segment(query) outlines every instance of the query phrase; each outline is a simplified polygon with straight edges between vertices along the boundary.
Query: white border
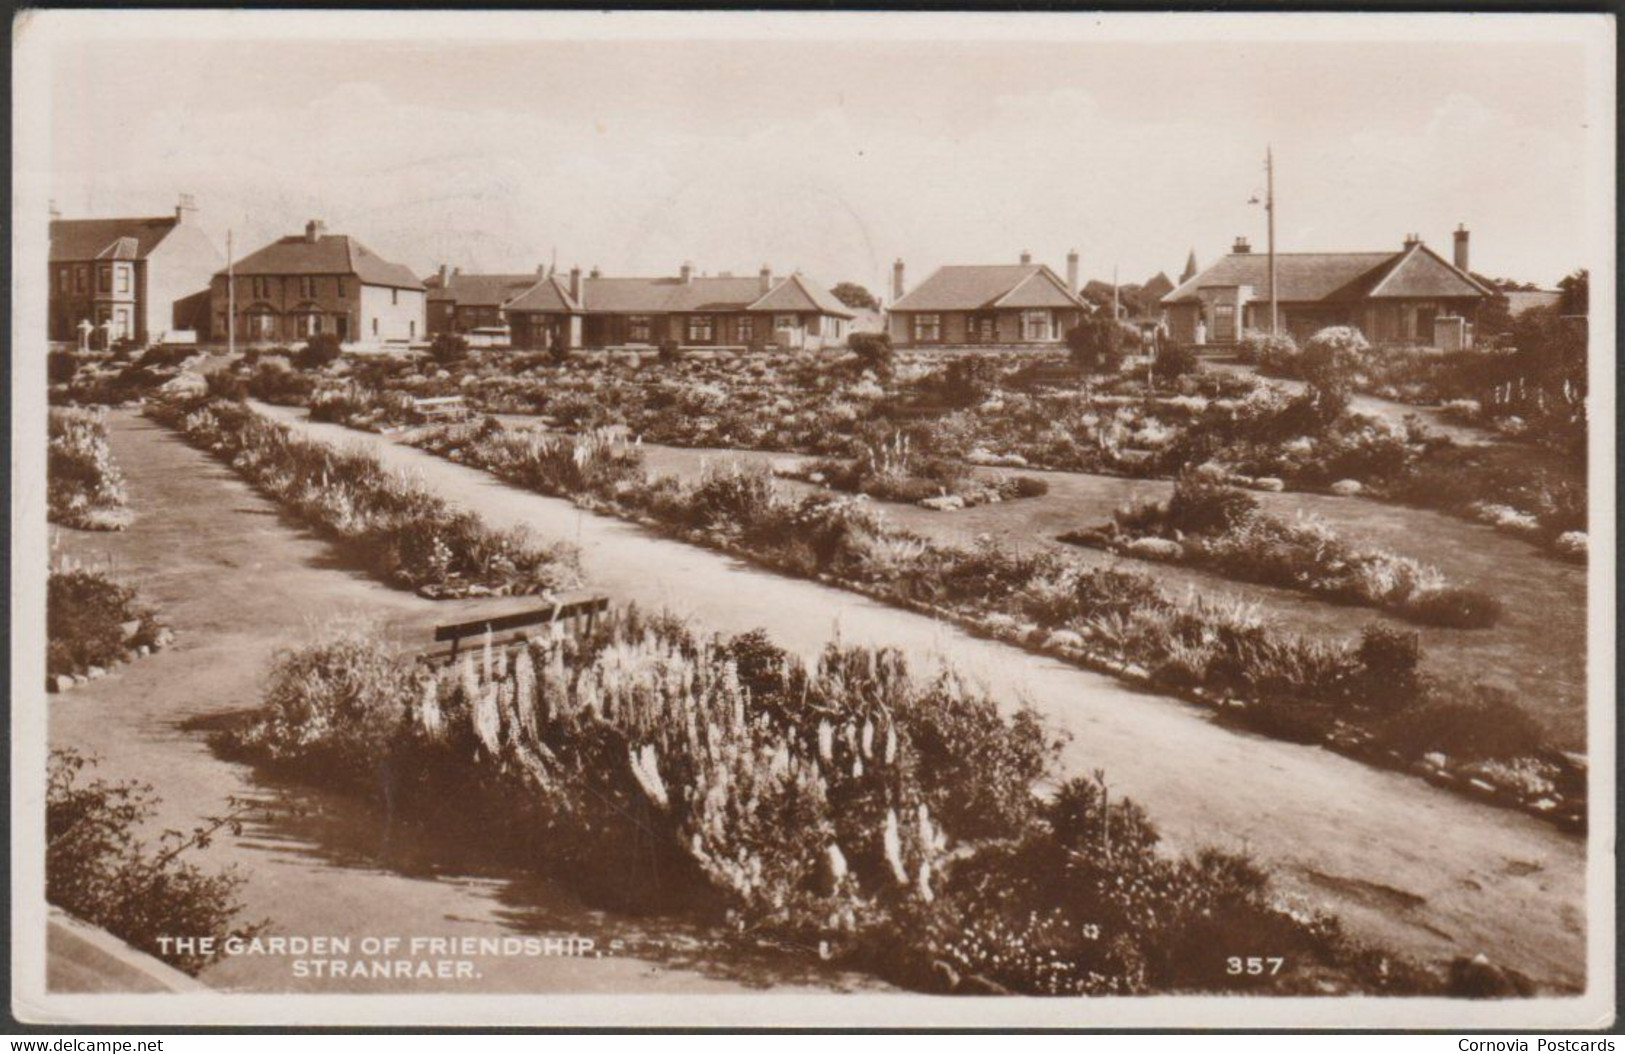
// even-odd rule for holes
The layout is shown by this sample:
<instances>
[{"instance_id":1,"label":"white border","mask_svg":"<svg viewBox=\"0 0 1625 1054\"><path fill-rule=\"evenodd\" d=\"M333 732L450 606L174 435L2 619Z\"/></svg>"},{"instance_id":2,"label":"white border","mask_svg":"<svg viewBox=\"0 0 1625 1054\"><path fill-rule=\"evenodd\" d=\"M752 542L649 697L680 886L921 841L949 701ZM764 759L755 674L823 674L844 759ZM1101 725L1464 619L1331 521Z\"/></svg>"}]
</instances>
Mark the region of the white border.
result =
<instances>
[{"instance_id":1,"label":"white border","mask_svg":"<svg viewBox=\"0 0 1625 1054\"><path fill-rule=\"evenodd\" d=\"M1600 291L1615 289L1614 28L1612 15L1063 14L501 13L484 12L36 11L18 13L13 30L14 79L12 345L25 351L12 360L12 922L13 1014L26 1021L171 1025L197 1024L738 1026L1185 1027L1257 1029L1295 1027L1497 1029L1601 1028L1614 1019L1614 920L1614 301ZM1592 238L1584 253L1592 272L1592 376L1589 727L1592 819L1588 847L1588 990L1580 997L1488 1002L1437 999L1196 997L1062 999L851 995L810 996L468 995L63 995L46 993L42 857L45 736L43 601L47 536L43 512L45 410L44 357L32 353L46 329L46 272L51 50L59 40L139 39L349 39L450 42L643 39L1085 41L1339 41L1560 42L1584 44L1589 88L1588 201Z\"/></svg>"}]
</instances>

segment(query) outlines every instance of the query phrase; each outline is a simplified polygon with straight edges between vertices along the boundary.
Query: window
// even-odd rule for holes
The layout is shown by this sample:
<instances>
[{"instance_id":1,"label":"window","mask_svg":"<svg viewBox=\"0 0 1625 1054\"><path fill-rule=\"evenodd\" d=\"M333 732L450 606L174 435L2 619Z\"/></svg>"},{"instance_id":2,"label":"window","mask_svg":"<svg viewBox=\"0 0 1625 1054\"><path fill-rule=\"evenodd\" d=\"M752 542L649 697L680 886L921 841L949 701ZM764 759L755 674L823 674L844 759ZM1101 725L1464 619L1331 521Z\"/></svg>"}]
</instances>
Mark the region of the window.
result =
<instances>
[{"instance_id":1,"label":"window","mask_svg":"<svg viewBox=\"0 0 1625 1054\"><path fill-rule=\"evenodd\" d=\"M792 314L786 315L774 315L774 327L775 331L787 329L793 329L797 328L799 321L797 316Z\"/></svg>"},{"instance_id":2,"label":"window","mask_svg":"<svg viewBox=\"0 0 1625 1054\"><path fill-rule=\"evenodd\" d=\"M750 316L744 315L737 318L736 330L738 343L749 344L754 340L754 319Z\"/></svg>"},{"instance_id":3,"label":"window","mask_svg":"<svg viewBox=\"0 0 1625 1054\"><path fill-rule=\"evenodd\" d=\"M75 269L75 292L82 294L87 291L89 279L89 267L81 265Z\"/></svg>"},{"instance_id":4,"label":"window","mask_svg":"<svg viewBox=\"0 0 1625 1054\"><path fill-rule=\"evenodd\" d=\"M415 340L416 335L415 326L415 320L409 320L409 339Z\"/></svg>"},{"instance_id":5,"label":"window","mask_svg":"<svg viewBox=\"0 0 1625 1054\"><path fill-rule=\"evenodd\" d=\"M940 341L941 333L941 323L940 316L936 314L918 314L913 317L913 340L918 343L934 343Z\"/></svg>"},{"instance_id":6,"label":"window","mask_svg":"<svg viewBox=\"0 0 1625 1054\"><path fill-rule=\"evenodd\" d=\"M299 279L299 293L302 298L307 299L313 299L316 295L316 280L314 276L301 276Z\"/></svg>"},{"instance_id":7,"label":"window","mask_svg":"<svg viewBox=\"0 0 1625 1054\"><path fill-rule=\"evenodd\" d=\"M121 294L128 294L131 290L131 270L127 267L118 267L116 270L116 282L117 292Z\"/></svg>"},{"instance_id":8,"label":"window","mask_svg":"<svg viewBox=\"0 0 1625 1054\"><path fill-rule=\"evenodd\" d=\"M376 337L379 332L379 322L376 316L372 318L372 335Z\"/></svg>"},{"instance_id":9,"label":"window","mask_svg":"<svg viewBox=\"0 0 1625 1054\"><path fill-rule=\"evenodd\" d=\"M98 292L112 292L112 267L107 265L98 268Z\"/></svg>"},{"instance_id":10,"label":"window","mask_svg":"<svg viewBox=\"0 0 1625 1054\"><path fill-rule=\"evenodd\" d=\"M1029 341L1046 341L1051 339L1051 316L1048 310L1030 310L1022 312L1023 339Z\"/></svg>"},{"instance_id":11,"label":"window","mask_svg":"<svg viewBox=\"0 0 1625 1054\"><path fill-rule=\"evenodd\" d=\"M68 293L70 288L70 281L69 268L61 266L58 270L58 291L64 294Z\"/></svg>"},{"instance_id":12,"label":"window","mask_svg":"<svg viewBox=\"0 0 1625 1054\"><path fill-rule=\"evenodd\" d=\"M270 277L253 277L251 281L252 296L256 299L269 299L271 295L270 289L271 287Z\"/></svg>"},{"instance_id":13,"label":"window","mask_svg":"<svg viewBox=\"0 0 1625 1054\"><path fill-rule=\"evenodd\" d=\"M703 314L688 317L687 326L687 338L690 343L711 343L714 338L713 318Z\"/></svg>"},{"instance_id":14,"label":"window","mask_svg":"<svg viewBox=\"0 0 1625 1054\"><path fill-rule=\"evenodd\" d=\"M341 298L346 296L345 280L343 276L339 276L336 281L337 289L337 296Z\"/></svg>"},{"instance_id":15,"label":"window","mask_svg":"<svg viewBox=\"0 0 1625 1054\"><path fill-rule=\"evenodd\" d=\"M652 343L652 331L651 320L649 316L634 315L628 317L628 341L636 343Z\"/></svg>"},{"instance_id":16,"label":"window","mask_svg":"<svg viewBox=\"0 0 1625 1054\"><path fill-rule=\"evenodd\" d=\"M249 315L249 329L251 338L263 340L273 339L275 335L275 316L269 312L261 311Z\"/></svg>"},{"instance_id":17,"label":"window","mask_svg":"<svg viewBox=\"0 0 1625 1054\"><path fill-rule=\"evenodd\" d=\"M314 312L299 315L299 335L307 337L316 335L322 332L321 316Z\"/></svg>"},{"instance_id":18,"label":"window","mask_svg":"<svg viewBox=\"0 0 1625 1054\"><path fill-rule=\"evenodd\" d=\"M391 288L392 305L398 305L399 301L398 298L399 289Z\"/></svg>"}]
</instances>

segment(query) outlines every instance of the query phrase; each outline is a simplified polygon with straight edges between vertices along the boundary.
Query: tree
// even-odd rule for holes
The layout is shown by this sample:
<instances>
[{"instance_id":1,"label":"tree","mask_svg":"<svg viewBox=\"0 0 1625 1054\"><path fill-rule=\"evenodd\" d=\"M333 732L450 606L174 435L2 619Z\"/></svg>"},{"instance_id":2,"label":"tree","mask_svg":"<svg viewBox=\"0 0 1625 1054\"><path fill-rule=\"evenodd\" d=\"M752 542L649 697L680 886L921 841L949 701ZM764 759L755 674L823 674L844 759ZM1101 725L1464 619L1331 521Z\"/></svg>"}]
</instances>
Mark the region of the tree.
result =
<instances>
[{"instance_id":1,"label":"tree","mask_svg":"<svg viewBox=\"0 0 1625 1054\"><path fill-rule=\"evenodd\" d=\"M832 295L844 305L855 310L879 310L880 306L878 298L862 285L852 282L841 282L831 289Z\"/></svg>"},{"instance_id":2,"label":"tree","mask_svg":"<svg viewBox=\"0 0 1625 1054\"><path fill-rule=\"evenodd\" d=\"M1582 268L1570 274L1558 283L1562 295L1559 304L1560 313L1567 315L1588 315L1589 299L1589 269Z\"/></svg>"},{"instance_id":3,"label":"tree","mask_svg":"<svg viewBox=\"0 0 1625 1054\"><path fill-rule=\"evenodd\" d=\"M1346 410L1352 398L1355 377L1370 346L1359 330L1348 326L1334 326L1321 329L1306 343L1298 360L1300 374L1308 386L1311 404L1322 423L1334 421Z\"/></svg>"}]
</instances>

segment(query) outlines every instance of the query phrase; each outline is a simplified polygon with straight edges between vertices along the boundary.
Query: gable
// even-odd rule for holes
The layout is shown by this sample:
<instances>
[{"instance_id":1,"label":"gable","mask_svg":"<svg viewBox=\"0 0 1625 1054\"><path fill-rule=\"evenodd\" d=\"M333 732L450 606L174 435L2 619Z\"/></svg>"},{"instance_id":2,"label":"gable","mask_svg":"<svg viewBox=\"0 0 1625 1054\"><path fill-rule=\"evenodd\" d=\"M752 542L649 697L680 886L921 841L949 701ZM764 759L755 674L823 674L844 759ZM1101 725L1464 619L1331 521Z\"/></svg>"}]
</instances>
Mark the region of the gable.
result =
<instances>
[{"instance_id":1,"label":"gable","mask_svg":"<svg viewBox=\"0 0 1625 1054\"><path fill-rule=\"evenodd\" d=\"M957 265L941 267L919 286L907 293L892 305L891 311L975 311L1003 307L1019 307L1023 304L1003 302L1031 280L1044 276L1062 300L1051 304L1051 294L1043 291L1041 283L1022 295L1021 300L1030 296L1045 302L1026 306L1053 306L1080 307L1082 302L1067 294L1064 284L1046 266L1033 264L1010 265Z\"/></svg>"},{"instance_id":2,"label":"gable","mask_svg":"<svg viewBox=\"0 0 1625 1054\"><path fill-rule=\"evenodd\" d=\"M1012 309L1033 308L1072 308L1077 306L1076 299L1068 294L1062 282L1046 268L1042 269L1028 277L1008 293L996 301L995 307Z\"/></svg>"},{"instance_id":3,"label":"gable","mask_svg":"<svg viewBox=\"0 0 1625 1054\"><path fill-rule=\"evenodd\" d=\"M52 220L49 229L50 243L49 258L51 262L89 261L96 259L136 260L146 257L179 223L174 216L150 218L125 218L66 220Z\"/></svg>"},{"instance_id":4,"label":"gable","mask_svg":"<svg viewBox=\"0 0 1625 1054\"><path fill-rule=\"evenodd\" d=\"M1422 298L1475 298L1489 295L1488 291L1473 279L1420 244L1397 261L1366 295L1373 299Z\"/></svg>"}]
</instances>

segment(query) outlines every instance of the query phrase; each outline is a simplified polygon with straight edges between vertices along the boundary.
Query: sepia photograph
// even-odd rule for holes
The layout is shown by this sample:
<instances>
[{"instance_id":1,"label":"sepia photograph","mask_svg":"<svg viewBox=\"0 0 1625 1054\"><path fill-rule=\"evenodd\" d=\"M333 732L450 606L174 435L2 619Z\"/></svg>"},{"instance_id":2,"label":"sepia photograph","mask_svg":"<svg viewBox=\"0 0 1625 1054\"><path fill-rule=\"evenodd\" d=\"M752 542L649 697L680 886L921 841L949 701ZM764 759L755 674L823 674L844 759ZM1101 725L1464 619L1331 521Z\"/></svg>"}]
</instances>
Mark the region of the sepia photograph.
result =
<instances>
[{"instance_id":1,"label":"sepia photograph","mask_svg":"<svg viewBox=\"0 0 1625 1054\"><path fill-rule=\"evenodd\" d=\"M35 1025L1606 1030L1615 1015L1615 19L1595 14L510 12L28 9L12 22L11 1014Z\"/></svg>"}]
</instances>

